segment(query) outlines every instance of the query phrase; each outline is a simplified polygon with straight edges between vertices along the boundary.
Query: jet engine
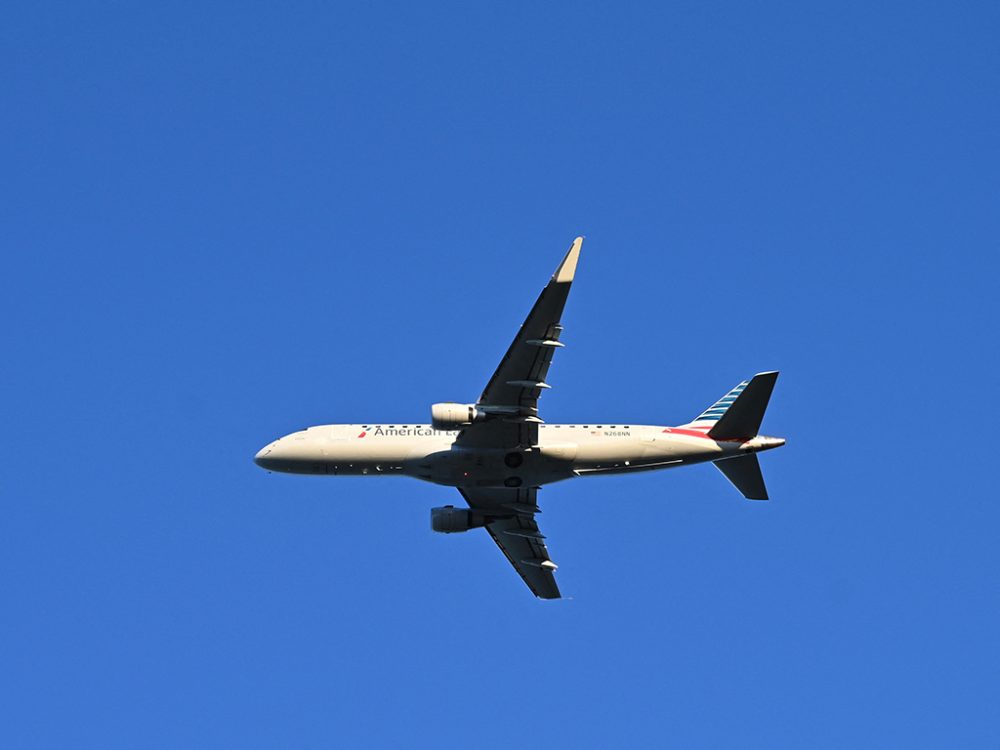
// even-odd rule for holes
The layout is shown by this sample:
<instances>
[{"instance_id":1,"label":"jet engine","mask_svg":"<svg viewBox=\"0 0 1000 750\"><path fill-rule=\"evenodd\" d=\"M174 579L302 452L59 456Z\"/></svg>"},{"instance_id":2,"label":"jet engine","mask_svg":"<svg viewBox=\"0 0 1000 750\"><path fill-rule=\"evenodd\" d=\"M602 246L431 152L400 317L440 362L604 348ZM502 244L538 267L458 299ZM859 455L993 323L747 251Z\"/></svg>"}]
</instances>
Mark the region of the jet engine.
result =
<instances>
[{"instance_id":1,"label":"jet engine","mask_svg":"<svg viewBox=\"0 0 1000 750\"><path fill-rule=\"evenodd\" d=\"M475 405L446 402L433 404L431 408L432 426L438 430L455 430L470 425L474 422L483 420L485 415L477 411Z\"/></svg>"},{"instance_id":2,"label":"jet engine","mask_svg":"<svg viewBox=\"0 0 1000 750\"><path fill-rule=\"evenodd\" d=\"M448 506L431 508L431 526L433 531L441 533L450 533L465 532L472 528L480 527L485 525L485 519L481 516L468 509L457 508L448 504Z\"/></svg>"}]
</instances>

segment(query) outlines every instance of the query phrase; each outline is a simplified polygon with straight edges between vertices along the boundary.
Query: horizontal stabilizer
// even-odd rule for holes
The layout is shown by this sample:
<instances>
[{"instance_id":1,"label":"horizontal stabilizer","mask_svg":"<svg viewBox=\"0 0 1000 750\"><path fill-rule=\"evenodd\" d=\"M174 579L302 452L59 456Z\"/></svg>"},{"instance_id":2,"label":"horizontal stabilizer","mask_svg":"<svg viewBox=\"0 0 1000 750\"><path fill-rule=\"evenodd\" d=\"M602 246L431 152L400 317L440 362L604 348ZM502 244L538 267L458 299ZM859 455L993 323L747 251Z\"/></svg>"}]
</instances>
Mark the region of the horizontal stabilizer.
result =
<instances>
[{"instance_id":1,"label":"horizontal stabilizer","mask_svg":"<svg viewBox=\"0 0 1000 750\"><path fill-rule=\"evenodd\" d=\"M753 454L747 454L742 456L714 461L715 465L726 477L747 499L758 500L769 500L757 456Z\"/></svg>"},{"instance_id":2,"label":"horizontal stabilizer","mask_svg":"<svg viewBox=\"0 0 1000 750\"><path fill-rule=\"evenodd\" d=\"M718 440L751 438L758 434L761 423L779 372L767 372L755 375L744 387L741 383L740 389L734 400L727 406L707 434L712 438Z\"/></svg>"}]
</instances>

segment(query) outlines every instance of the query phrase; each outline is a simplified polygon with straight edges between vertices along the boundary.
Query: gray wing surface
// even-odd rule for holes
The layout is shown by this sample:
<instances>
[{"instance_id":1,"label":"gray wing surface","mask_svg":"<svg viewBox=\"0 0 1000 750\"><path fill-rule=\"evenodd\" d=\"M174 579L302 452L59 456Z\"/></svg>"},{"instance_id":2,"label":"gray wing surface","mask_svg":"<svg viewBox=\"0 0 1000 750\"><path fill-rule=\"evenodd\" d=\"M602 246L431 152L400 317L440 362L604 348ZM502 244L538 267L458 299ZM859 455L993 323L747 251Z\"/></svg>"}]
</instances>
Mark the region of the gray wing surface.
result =
<instances>
[{"instance_id":1,"label":"gray wing surface","mask_svg":"<svg viewBox=\"0 0 1000 750\"><path fill-rule=\"evenodd\" d=\"M561 317L575 273L583 240L578 236L537 300L477 402L477 410L500 417L467 427L458 438L459 445L505 448L537 444L538 399L542 391L550 387L545 381L554 352L563 345L559 340L562 330Z\"/></svg>"},{"instance_id":2,"label":"gray wing surface","mask_svg":"<svg viewBox=\"0 0 1000 750\"><path fill-rule=\"evenodd\" d=\"M537 488L458 488L470 507L495 518L484 527L536 597L547 599L554 599L562 597L553 574L557 567L550 559L544 537L539 531L535 516L537 512Z\"/></svg>"}]
</instances>

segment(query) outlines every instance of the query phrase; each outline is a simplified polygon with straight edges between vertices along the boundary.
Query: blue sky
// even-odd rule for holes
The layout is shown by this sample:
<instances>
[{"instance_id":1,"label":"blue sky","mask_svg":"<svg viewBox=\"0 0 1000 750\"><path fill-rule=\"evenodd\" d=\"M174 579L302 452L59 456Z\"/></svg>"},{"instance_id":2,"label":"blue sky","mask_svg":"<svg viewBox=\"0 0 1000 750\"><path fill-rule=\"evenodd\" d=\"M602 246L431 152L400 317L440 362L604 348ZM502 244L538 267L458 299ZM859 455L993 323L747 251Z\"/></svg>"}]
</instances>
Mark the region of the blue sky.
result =
<instances>
[{"instance_id":1,"label":"blue sky","mask_svg":"<svg viewBox=\"0 0 1000 750\"><path fill-rule=\"evenodd\" d=\"M596 747L676 744L683 747L997 747L1000 649L994 397L996 371L1000 11L995 3L531 4L12 4L3 10L0 120L3 348L0 662L3 747ZM547 422L683 423L754 371L782 370L764 427L789 443L761 460L773 501L746 503L712 467L565 483L542 491L543 524L568 602L536 602L484 534L432 535L428 508L457 500L453 490L396 478L326 479L265 474L250 459L271 438L314 423L427 421L431 402L475 399L572 237L588 237L542 409Z\"/></svg>"}]
</instances>

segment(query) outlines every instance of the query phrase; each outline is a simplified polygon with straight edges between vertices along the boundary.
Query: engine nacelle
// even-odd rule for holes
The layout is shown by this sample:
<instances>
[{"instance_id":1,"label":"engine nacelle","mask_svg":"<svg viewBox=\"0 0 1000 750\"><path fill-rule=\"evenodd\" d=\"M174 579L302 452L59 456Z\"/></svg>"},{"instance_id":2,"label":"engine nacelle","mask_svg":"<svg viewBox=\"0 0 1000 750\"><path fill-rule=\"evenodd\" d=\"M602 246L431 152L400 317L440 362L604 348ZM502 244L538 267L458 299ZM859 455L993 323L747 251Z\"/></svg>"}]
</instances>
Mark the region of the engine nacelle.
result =
<instances>
[{"instance_id":1,"label":"engine nacelle","mask_svg":"<svg viewBox=\"0 0 1000 750\"><path fill-rule=\"evenodd\" d=\"M484 415L478 412L474 404L463 404L448 402L433 404L431 408L432 426L438 430L453 430L460 429L482 419Z\"/></svg>"},{"instance_id":2,"label":"engine nacelle","mask_svg":"<svg viewBox=\"0 0 1000 750\"><path fill-rule=\"evenodd\" d=\"M468 509L459 508L449 505L447 506L431 508L431 526L433 531L441 533L455 533L468 531L469 529L484 526L486 522L484 518Z\"/></svg>"}]
</instances>

